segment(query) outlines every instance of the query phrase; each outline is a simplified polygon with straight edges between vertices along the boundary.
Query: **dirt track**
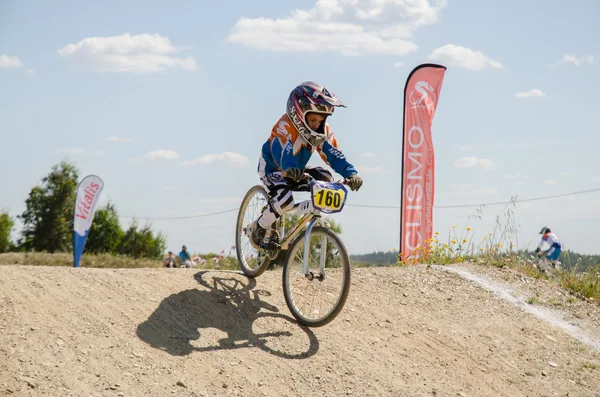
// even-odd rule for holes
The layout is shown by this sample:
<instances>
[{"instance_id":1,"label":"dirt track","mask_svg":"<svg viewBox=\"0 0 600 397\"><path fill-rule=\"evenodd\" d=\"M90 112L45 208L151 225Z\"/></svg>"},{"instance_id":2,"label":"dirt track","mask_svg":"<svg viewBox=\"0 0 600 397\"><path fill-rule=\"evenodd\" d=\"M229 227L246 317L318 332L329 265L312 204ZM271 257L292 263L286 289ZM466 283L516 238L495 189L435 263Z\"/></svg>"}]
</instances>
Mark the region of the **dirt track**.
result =
<instances>
[{"instance_id":1,"label":"dirt track","mask_svg":"<svg viewBox=\"0 0 600 397\"><path fill-rule=\"evenodd\" d=\"M455 274L438 268L417 267L403 268L354 269L350 297L340 316L324 328L305 329L298 326L289 313L282 296L280 272L268 272L254 281L233 272L207 271L188 269L98 269L51 267L3 266L0 270L0 395L77 396L379 396L600 396L600 352ZM541 281L520 279L509 270L480 268L471 264L463 268L517 287L522 284L524 295L535 291L537 302L551 303L598 338L599 305L576 301Z\"/></svg>"}]
</instances>

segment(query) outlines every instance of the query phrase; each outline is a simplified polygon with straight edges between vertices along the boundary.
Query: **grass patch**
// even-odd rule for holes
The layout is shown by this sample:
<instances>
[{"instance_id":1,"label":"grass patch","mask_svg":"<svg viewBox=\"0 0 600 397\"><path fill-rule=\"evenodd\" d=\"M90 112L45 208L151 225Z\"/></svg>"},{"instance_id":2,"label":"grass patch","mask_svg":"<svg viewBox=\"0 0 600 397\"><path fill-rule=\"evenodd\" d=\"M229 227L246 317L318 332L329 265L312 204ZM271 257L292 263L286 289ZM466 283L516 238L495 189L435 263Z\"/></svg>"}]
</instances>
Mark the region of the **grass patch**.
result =
<instances>
[{"instance_id":1,"label":"grass patch","mask_svg":"<svg viewBox=\"0 0 600 397\"><path fill-rule=\"evenodd\" d=\"M584 362L582 365L582 368L591 370L595 370L599 368L596 364L588 362Z\"/></svg>"},{"instance_id":2,"label":"grass patch","mask_svg":"<svg viewBox=\"0 0 600 397\"><path fill-rule=\"evenodd\" d=\"M12 253L0 254L0 265L13 265L17 264L21 265L44 266L60 266L73 267L73 255L68 253L26 252L28 253ZM126 256L118 256L107 254L101 254L97 255L83 255L80 262L80 266L94 268L144 268L161 267L163 263L159 260L147 259L138 259Z\"/></svg>"},{"instance_id":3,"label":"grass patch","mask_svg":"<svg viewBox=\"0 0 600 397\"><path fill-rule=\"evenodd\" d=\"M14 265L51 266L60 266L73 267L73 255L69 253L58 253L32 252L30 253L10 253L0 254L0 265ZM97 268L162 268L162 260L143 258L139 259L126 256L120 256L108 254L101 254L97 255L83 255L80 262L80 267ZM214 269L218 268L226 270L233 270L239 268L236 258L230 257L225 257L215 261L215 255L208 254L206 260L202 267L205 269Z\"/></svg>"},{"instance_id":4,"label":"grass patch","mask_svg":"<svg viewBox=\"0 0 600 397\"><path fill-rule=\"evenodd\" d=\"M437 264L441 265L458 263L468 261L483 265L503 268L508 267L520 273L536 279L546 279L557 284L578 297L596 303L600 302L600 264L590 265L591 256L587 262L580 257L575 266L567 266L568 270L555 270L553 277L539 271L537 264L538 258L519 246L518 237L518 226L514 217L517 197L512 197L510 201L496 218L495 225L492 230L485 234L479 242L474 241L474 232L468 223L473 219L482 219L484 206L477 208L468 218L462 229L452 226L448 234L447 242L440 241L440 232L435 232L432 238L424 241L417 248L412 257L405 257L402 253L398 253L398 265L403 266L415 264ZM509 275L504 275L505 280L509 280Z\"/></svg>"},{"instance_id":5,"label":"grass patch","mask_svg":"<svg viewBox=\"0 0 600 397\"><path fill-rule=\"evenodd\" d=\"M593 301L600 302L600 263L594 267L587 269L583 272L577 272L575 268L569 272L563 272L559 281L560 284L565 288L573 292L577 295Z\"/></svg>"}]
</instances>

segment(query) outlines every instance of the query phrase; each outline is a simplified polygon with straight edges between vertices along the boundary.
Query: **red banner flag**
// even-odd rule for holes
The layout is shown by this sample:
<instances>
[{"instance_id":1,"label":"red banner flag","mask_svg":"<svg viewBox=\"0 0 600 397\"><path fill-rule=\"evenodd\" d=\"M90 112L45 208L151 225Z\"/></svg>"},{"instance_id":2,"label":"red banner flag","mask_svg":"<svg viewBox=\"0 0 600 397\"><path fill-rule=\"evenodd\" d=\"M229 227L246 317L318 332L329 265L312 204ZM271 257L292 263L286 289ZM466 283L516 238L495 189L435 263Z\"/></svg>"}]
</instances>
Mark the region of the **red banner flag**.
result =
<instances>
[{"instance_id":1,"label":"red banner flag","mask_svg":"<svg viewBox=\"0 0 600 397\"><path fill-rule=\"evenodd\" d=\"M414 260L422 256L418 249L424 242L432 237L433 221L434 181L434 151L431 130L431 125L437 105L446 67L435 64L421 64L414 69L408 77L404 92L403 151L401 201L401 222L400 249L403 260Z\"/></svg>"}]
</instances>

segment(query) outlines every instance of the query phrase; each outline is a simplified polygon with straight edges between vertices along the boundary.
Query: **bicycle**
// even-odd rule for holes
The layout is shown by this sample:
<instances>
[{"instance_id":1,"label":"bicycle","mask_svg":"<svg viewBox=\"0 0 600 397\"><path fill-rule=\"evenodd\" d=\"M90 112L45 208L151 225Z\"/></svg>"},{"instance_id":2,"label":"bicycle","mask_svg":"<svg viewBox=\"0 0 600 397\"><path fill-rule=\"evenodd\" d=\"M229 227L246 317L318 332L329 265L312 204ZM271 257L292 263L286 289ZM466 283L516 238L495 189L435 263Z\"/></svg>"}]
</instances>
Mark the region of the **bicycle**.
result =
<instances>
[{"instance_id":1,"label":"bicycle","mask_svg":"<svg viewBox=\"0 0 600 397\"><path fill-rule=\"evenodd\" d=\"M534 268L536 268L539 273L548 275L553 279L555 275L560 269L560 261L558 267L551 263L551 261L546 258L546 251L535 255L534 261L531 261Z\"/></svg>"},{"instance_id":2,"label":"bicycle","mask_svg":"<svg viewBox=\"0 0 600 397\"><path fill-rule=\"evenodd\" d=\"M281 253L287 251L287 255L283 266L282 281L284 297L289 310L299 323L306 326L319 327L328 324L340 313L348 296L350 285L350 265L348 253L341 239L330 227L329 223L321 217L322 213L330 214L342 212L348 192L344 181L330 182L317 181L309 177L311 198L295 204L292 210L286 212L285 216L299 215L299 219L286 234L283 215L268 231L258 251L250 243L251 236L248 226L259 217L268 205L269 197L263 185L255 185L244 196L238 214L236 226L236 252L241 269L246 276L253 278L260 276Z\"/></svg>"}]
</instances>

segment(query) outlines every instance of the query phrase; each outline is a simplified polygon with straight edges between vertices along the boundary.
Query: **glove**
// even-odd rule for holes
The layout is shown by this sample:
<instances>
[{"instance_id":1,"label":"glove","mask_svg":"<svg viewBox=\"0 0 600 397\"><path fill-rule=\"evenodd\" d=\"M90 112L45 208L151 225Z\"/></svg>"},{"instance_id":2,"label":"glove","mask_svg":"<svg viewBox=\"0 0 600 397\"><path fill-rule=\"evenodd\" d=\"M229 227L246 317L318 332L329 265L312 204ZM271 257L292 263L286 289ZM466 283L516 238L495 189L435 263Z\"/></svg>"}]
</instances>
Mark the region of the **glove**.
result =
<instances>
[{"instance_id":1,"label":"glove","mask_svg":"<svg viewBox=\"0 0 600 397\"><path fill-rule=\"evenodd\" d=\"M348 177L348 181L347 184L353 192L359 190L363 183L363 181L361 177L356 174L353 174Z\"/></svg>"},{"instance_id":2,"label":"glove","mask_svg":"<svg viewBox=\"0 0 600 397\"><path fill-rule=\"evenodd\" d=\"M536 248L535 252L536 254L540 252L540 248L538 248L540 247Z\"/></svg>"},{"instance_id":3,"label":"glove","mask_svg":"<svg viewBox=\"0 0 600 397\"><path fill-rule=\"evenodd\" d=\"M304 174L303 170L300 169L295 167L294 167L287 169L285 172L285 177L290 179L294 181L294 182L298 182L303 178Z\"/></svg>"}]
</instances>

